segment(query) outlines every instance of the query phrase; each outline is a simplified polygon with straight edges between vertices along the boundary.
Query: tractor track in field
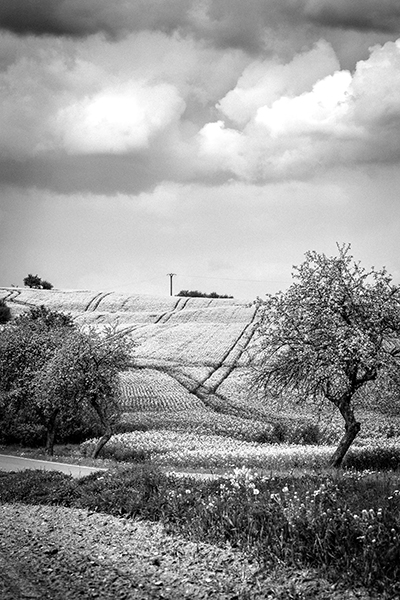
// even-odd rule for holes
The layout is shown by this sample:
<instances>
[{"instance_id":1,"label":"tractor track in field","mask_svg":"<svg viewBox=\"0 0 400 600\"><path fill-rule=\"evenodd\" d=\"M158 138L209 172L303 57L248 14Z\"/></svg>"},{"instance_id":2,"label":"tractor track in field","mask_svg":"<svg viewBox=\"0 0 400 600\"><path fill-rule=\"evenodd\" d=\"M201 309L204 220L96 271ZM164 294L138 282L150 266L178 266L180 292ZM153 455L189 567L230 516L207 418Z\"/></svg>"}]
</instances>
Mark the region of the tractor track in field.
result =
<instances>
[{"instance_id":1,"label":"tractor track in field","mask_svg":"<svg viewBox=\"0 0 400 600\"><path fill-rule=\"evenodd\" d=\"M108 296L112 294L112 292L100 292L91 299L87 305L84 310L84 312L93 312L97 310L102 300Z\"/></svg>"},{"instance_id":2,"label":"tractor track in field","mask_svg":"<svg viewBox=\"0 0 400 600\"><path fill-rule=\"evenodd\" d=\"M22 306L33 307L38 306L34 303L16 299L21 295L21 290L11 290L9 294L5 299L8 302L20 305Z\"/></svg>"},{"instance_id":3,"label":"tractor track in field","mask_svg":"<svg viewBox=\"0 0 400 600\"><path fill-rule=\"evenodd\" d=\"M219 364L212 373L209 374L204 380L200 382L197 388L193 392L195 394L202 389L206 391L206 393L216 393L217 389L233 370L249 345L250 343L256 328L256 323L257 311L255 309L251 322L246 325L235 341L226 352ZM206 385L216 374L220 369L225 369L220 378L217 378L217 382L210 387ZM243 340L244 344L240 344ZM231 360L227 360L231 357Z\"/></svg>"},{"instance_id":4,"label":"tractor track in field","mask_svg":"<svg viewBox=\"0 0 400 600\"><path fill-rule=\"evenodd\" d=\"M215 403L206 401L210 395L218 399L225 401L227 400L224 395L218 393L218 389L221 385L229 376L235 368L250 344L257 326L258 311L255 308L251 321L245 325L240 333L235 340L226 351L218 364L214 366L210 364L210 372L200 381L186 372L180 371L180 368L196 366L207 366L203 363L197 365L187 362L173 361L164 360L162 365L152 364L146 361L142 364L139 358L138 368L149 368L166 374L178 383L185 390L194 396L206 406L214 410L216 409ZM186 298L182 301L180 298L172 310L162 314L153 324L164 324L175 314L183 310L191 298ZM121 332L121 336L134 330L128 328ZM235 410L243 416L244 410L237 406Z\"/></svg>"},{"instance_id":5,"label":"tractor track in field","mask_svg":"<svg viewBox=\"0 0 400 600\"><path fill-rule=\"evenodd\" d=\"M170 320L171 317L175 314L182 311L186 306L190 298L179 298L178 300L171 311L168 311L160 315L154 322L154 324L163 324Z\"/></svg>"}]
</instances>

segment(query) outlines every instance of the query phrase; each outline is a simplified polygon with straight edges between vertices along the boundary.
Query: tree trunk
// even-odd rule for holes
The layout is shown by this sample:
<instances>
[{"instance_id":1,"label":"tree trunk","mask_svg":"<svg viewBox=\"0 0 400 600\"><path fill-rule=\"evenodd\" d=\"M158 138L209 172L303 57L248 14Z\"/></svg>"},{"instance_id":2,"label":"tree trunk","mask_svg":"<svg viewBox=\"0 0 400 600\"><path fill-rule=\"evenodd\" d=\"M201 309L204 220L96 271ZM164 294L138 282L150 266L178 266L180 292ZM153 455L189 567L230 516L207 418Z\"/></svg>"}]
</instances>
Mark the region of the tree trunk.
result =
<instances>
[{"instance_id":1,"label":"tree trunk","mask_svg":"<svg viewBox=\"0 0 400 600\"><path fill-rule=\"evenodd\" d=\"M56 429L55 424L53 424L47 429L46 436L46 441L45 454L50 455L48 456L53 456L55 439Z\"/></svg>"},{"instance_id":2,"label":"tree trunk","mask_svg":"<svg viewBox=\"0 0 400 600\"><path fill-rule=\"evenodd\" d=\"M356 421L353 410L350 403L350 398L346 398L340 403L339 409L345 421L345 433L341 439L337 448L331 458L329 462L330 465L336 468L340 467L345 456L349 448L358 434L361 427L360 423Z\"/></svg>"},{"instance_id":3,"label":"tree trunk","mask_svg":"<svg viewBox=\"0 0 400 600\"><path fill-rule=\"evenodd\" d=\"M92 458L96 459L105 445L110 439L112 435L111 431L107 431L98 441L94 449L92 456Z\"/></svg>"},{"instance_id":4,"label":"tree trunk","mask_svg":"<svg viewBox=\"0 0 400 600\"><path fill-rule=\"evenodd\" d=\"M51 416L47 422L46 431L46 441L45 454L50 455L48 456L53 456L55 439L56 434L57 424L58 410L56 410Z\"/></svg>"}]
</instances>

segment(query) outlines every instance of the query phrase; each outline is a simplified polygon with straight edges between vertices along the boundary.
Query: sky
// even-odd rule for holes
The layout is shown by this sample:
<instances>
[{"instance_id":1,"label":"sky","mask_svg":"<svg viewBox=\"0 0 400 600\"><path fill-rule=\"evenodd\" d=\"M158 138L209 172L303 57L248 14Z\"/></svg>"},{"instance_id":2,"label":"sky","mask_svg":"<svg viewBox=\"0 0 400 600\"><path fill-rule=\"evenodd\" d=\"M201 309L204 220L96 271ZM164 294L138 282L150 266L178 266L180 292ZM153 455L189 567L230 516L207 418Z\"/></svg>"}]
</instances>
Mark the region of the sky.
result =
<instances>
[{"instance_id":1,"label":"sky","mask_svg":"<svg viewBox=\"0 0 400 600\"><path fill-rule=\"evenodd\" d=\"M251 300L290 286L293 266L301 264L308 249L335 256L338 244L351 244L352 255L366 267L385 268L400 283L400 0L164 0L0 0L0 286L22 285L28 273L37 274L58 288L168 295L172 272L173 293L187 289Z\"/></svg>"}]
</instances>

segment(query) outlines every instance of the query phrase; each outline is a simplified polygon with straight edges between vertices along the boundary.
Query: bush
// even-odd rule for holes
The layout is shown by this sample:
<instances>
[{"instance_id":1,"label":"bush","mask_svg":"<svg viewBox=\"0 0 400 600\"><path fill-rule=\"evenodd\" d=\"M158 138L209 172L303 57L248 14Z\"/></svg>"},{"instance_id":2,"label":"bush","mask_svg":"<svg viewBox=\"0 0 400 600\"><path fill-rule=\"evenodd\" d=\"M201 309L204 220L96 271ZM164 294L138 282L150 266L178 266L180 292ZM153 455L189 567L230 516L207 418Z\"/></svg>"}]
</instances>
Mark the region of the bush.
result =
<instances>
[{"instance_id":1,"label":"bush","mask_svg":"<svg viewBox=\"0 0 400 600\"><path fill-rule=\"evenodd\" d=\"M355 447L350 450L343 465L347 468L353 468L360 471L369 469L382 471L387 470L393 470L400 469L400 444L389 444L385 445L375 446Z\"/></svg>"},{"instance_id":2,"label":"bush","mask_svg":"<svg viewBox=\"0 0 400 600\"><path fill-rule=\"evenodd\" d=\"M2 324L6 323L11 320L11 311L9 307L6 303L4 299L0 299L0 324Z\"/></svg>"}]
</instances>

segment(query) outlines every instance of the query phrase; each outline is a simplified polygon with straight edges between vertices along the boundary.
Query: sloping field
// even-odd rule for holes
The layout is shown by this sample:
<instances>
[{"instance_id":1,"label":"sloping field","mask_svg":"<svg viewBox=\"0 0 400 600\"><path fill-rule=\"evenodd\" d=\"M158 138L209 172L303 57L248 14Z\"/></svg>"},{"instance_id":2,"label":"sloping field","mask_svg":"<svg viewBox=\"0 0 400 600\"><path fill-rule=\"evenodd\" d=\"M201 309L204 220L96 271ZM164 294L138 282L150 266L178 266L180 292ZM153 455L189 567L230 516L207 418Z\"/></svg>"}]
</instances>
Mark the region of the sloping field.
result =
<instances>
[{"instance_id":1,"label":"sloping field","mask_svg":"<svg viewBox=\"0 0 400 600\"><path fill-rule=\"evenodd\" d=\"M77 323L101 327L107 324L113 325L120 334L129 336L136 342L135 361L139 368L123 374L121 378L125 410L197 410L213 408L223 412L225 395L219 392L226 388L229 398L229 407L237 407L238 415L249 410L243 397L245 390L245 369L248 360L246 350L249 346L255 329L256 311L255 307L245 302L232 299L186 298L139 295L83 290L38 290L27 288L0 288L0 298L4 298L14 314L19 314L31 306L43 305L49 308L71 314Z\"/></svg>"},{"instance_id":2,"label":"sloping field","mask_svg":"<svg viewBox=\"0 0 400 600\"><path fill-rule=\"evenodd\" d=\"M317 421L322 436L321 441L336 443L342 434L343 424L341 416L329 406L319 413L314 407L298 406L289 401L259 398L253 393L248 375L249 351L253 342L257 319L256 307L250 303L226 299L164 297L83 290L37 290L26 288L0 288L0 298L4 298L14 314L18 315L31 306L44 305L51 309L71 314L78 324L101 327L112 324L118 335L131 337L136 343L134 358L137 368L121 374L121 388L123 399L123 421L128 430L171 429L194 431L232 437L240 440L260 440L274 438L271 432L277 426L276 440L306 440L308 427ZM373 406L357 406L357 414L363 425L356 444L364 444L377 439L398 439L400 435L400 416L381 414Z\"/></svg>"}]
</instances>

